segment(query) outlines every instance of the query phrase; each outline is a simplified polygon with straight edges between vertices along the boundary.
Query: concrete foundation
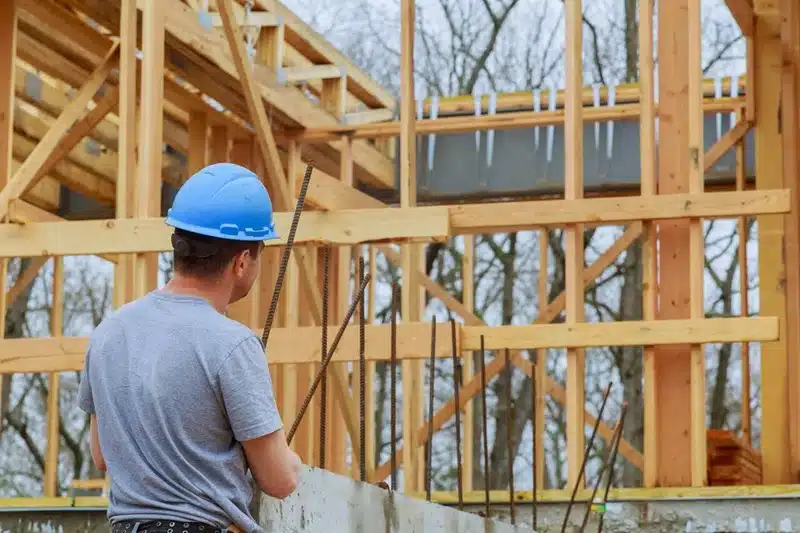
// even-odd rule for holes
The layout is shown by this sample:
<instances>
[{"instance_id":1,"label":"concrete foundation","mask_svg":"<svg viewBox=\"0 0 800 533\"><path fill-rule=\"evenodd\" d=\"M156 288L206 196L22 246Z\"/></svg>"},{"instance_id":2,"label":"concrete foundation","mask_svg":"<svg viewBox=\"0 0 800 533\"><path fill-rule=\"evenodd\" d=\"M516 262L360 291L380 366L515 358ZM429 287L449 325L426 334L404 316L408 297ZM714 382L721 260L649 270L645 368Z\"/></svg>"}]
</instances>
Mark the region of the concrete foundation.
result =
<instances>
[{"instance_id":1,"label":"concrete foundation","mask_svg":"<svg viewBox=\"0 0 800 533\"><path fill-rule=\"evenodd\" d=\"M266 533L512 533L532 531L532 508L530 502L515 503L516 526L510 525L509 504L492 504L491 519L487 520L475 514L484 509L483 505L465 505L465 512L459 512L454 506L429 503L317 469L307 469L297 492L282 502L266 497L262 499L259 516ZM603 529L607 533L630 532L655 533L716 532L800 532L800 495L741 497L612 502L606 505ZM22 509L0 509L0 533L107 533L106 510L102 508ZM567 504L563 502L548 502L537 505L537 533L560 533ZM567 531L578 532L586 507L578 502L573 506ZM597 531L599 513L592 511L585 531Z\"/></svg>"}]
</instances>

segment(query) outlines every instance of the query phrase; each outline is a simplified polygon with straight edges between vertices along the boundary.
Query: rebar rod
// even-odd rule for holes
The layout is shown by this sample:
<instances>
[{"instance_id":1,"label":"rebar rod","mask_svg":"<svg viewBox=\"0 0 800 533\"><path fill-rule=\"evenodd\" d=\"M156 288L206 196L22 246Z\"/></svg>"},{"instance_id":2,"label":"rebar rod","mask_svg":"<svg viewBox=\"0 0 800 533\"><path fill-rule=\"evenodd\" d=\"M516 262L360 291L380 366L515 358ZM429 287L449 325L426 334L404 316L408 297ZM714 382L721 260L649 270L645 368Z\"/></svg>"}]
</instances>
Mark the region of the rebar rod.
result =
<instances>
[{"instance_id":1,"label":"rebar rod","mask_svg":"<svg viewBox=\"0 0 800 533\"><path fill-rule=\"evenodd\" d=\"M330 362L335 351L360 300L363 296L365 288L371 276L368 273L356 293L356 297L351 304L327 354L321 364L321 367L314 380L301 406L297 416L288 434L287 440L290 444L293 437L309 405L327 367Z\"/></svg>"},{"instance_id":2,"label":"rebar rod","mask_svg":"<svg viewBox=\"0 0 800 533\"><path fill-rule=\"evenodd\" d=\"M515 457L514 448L514 430L515 420L512 402L513 369L510 360L510 351L506 347L505 352L506 394L506 417L509 470L509 501L510 521L513 526L516 523L515 518L515 509L514 464Z\"/></svg>"},{"instance_id":3,"label":"rebar rod","mask_svg":"<svg viewBox=\"0 0 800 533\"><path fill-rule=\"evenodd\" d=\"M366 482L366 405L366 368L365 345L365 335L366 313L365 298L361 298L359 306L359 376L360 428L360 463L361 481ZM365 268L363 255L360 255L358 263L359 271L359 280L362 285L365 278Z\"/></svg>"},{"instance_id":4,"label":"rebar rod","mask_svg":"<svg viewBox=\"0 0 800 533\"><path fill-rule=\"evenodd\" d=\"M616 459L616 451L622 436L621 431L623 426L623 422L627 409L627 402L623 403L620 419L615 428L605 454L602 466L598 472L590 498L586 503L584 517L581 526L581 532L583 532L588 522L590 513L598 490L604 474L613 464Z\"/></svg>"},{"instance_id":5,"label":"rebar rod","mask_svg":"<svg viewBox=\"0 0 800 533\"><path fill-rule=\"evenodd\" d=\"M390 368L391 372L390 381L390 434L391 446L390 444L391 486L392 490L397 490L398 486L397 475L397 463L396 456L397 452L396 417L396 398L397 378L396 374L397 366L397 321L398 289L397 282L392 282L392 293L390 317L391 326L390 355Z\"/></svg>"},{"instance_id":6,"label":"rebar rod","mask_svg":"<svg viewBox=\"0 0 800 533\"><path fill-rule=\"evenodd\" d=\"M480 336L480 365L481 381L482 385L481 389L482 411L483 457L484 479L485 513L486 518L490 518L490 491L489 487L490 483L489 472L488 427L488 422L486 392L487 383L486 379L485 356L485 340L483 335Z\"/></svg>"},{"instance_id":7,"label":"rebar rod","mask_svg":"<svg viewBox=\"0 0 800 533\"><path fill-rule=\"evenodd\" d=\"M433 438L434 393L435 377L436 345L436 319L434 315L431 325L431 347L429 377L429 393L428 438L427 443L426 480L426 497L427 501L431 501L432 466L432 456L433 448L432 444Z\"/></svg>"},{"instance_id":8,"label":"rebar rod","mask_svg":"<svg viewBox=\"0 0 800 533\"><path fill-rule=\"evenodd\" d=\"M328 314L329 308L329 265L330 247L327 245L323 247L323 280L322 299L321 322L322 327L321 334L321 354L322 362L327 353L328 343L327 341L328 333L327 329L329 324ZM319 454L320 468L324 469L326 462L326 438L327 416L327 372L323 372L320 387L321 404L320 402L320 433Z\"/></svg>"},{"instance_id":9,"label":"rebar rod","mask_svg":"<svg viewBox=\"0 0 800 533\"><path fill-rule=\"evenodd\" d=\"M627 413L627 401L623 405L623 411L620 418L619 436L612 456L609 472L603 498L604 505L608 501L608 497L616 467L616 459L618 454L619 448L623 433L625 420ZM602 529L604 524L604 513L599 516L597 533L602 533Z\"/></svg>"},{"instance_id":10,"label":"rebar rod","mask_svg":"<svg viewBox=\"0 0 800 533\"><path fill-rule=\"evenodd\" d=\"M461 422L460 415L461 409L459 396L461 379L461 373L460 358L457 351L456 330L456 325L455 320L450 318L454 384L455 420L456 448L457 490L458 504L458 509L463 511L463 490L462 467L461 438Z\"/></svg>"},{"instance_id":11,"label":"rebar rod","mask_svg":"<svg viewBox=\"0 0 800 533\"><path fill-rule=\"evenodd\" d=\"M281 260L274 290L262 336L262 345L266 349L267 343L273 323L288 262L293 246L296 231L303 208L304 202L313 169L312 165L308 163L297 201L295 210L286 243Z\"/></svg>"},{"instance_id":12,"label":"rebar rod","mask_svg":"<svg viewBox=\"0 0 800 533\"><path fill-rule=\"evenodd\" d=\"M571 510L574 504L576 495L585 471L586 464L599 428L612 386L610 382L606 389L589 441L586 447L582 462L565 514L561 532L565 532Z\"/></svg>"}]
</instances>

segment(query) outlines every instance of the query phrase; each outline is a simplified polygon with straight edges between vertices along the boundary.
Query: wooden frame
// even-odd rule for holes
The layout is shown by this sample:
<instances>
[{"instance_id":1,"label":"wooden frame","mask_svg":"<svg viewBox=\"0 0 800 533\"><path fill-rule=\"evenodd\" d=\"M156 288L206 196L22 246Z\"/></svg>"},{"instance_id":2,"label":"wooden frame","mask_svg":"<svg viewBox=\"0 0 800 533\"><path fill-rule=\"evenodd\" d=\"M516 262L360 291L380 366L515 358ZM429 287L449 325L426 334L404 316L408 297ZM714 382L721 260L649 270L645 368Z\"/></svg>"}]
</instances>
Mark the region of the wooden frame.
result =
<instances>
[{"instance_id":1,"label":"wooden frame","mask_svg":"<svg viewBox=\"0 0 800 533\"><path fill-rule=\"evenodd\" d=\"M190 174L212 161L231 160L251 167L263 176L276 208L280 239L272 242L256 288L228 314L256 330L265 316L305 162L316 165L269 350L282 416L293 418L319 365L321 243L331 244L332 324L340 320L352 296L351 267L357 256L368 252L373 273L379 258L401 268L403 290L398 334L403 377L403 448L398 453L408 494L422 490L427 427L441 428L459 408L464 411L465 469L472 471L472 399L480 390L479 379L466 356L461 402L447 401L429 422L422 415L422 360L429 353L428 326L422 319L427 293L458 315L458 353L476 349L481 334L490 350L510 348L514 367L537 381L541 408L547 395L566 406L569 483L574 483L583 452L585 425L595 420L584 408L584 347L625 344L644 347L644 450L622 441L619 453L643 471L645 487L671 487L646 494L708 494L705 463L705 389L702 344L743 342L743 378L749 383L749 342L762 342L763 379L775 384L762 390L764 483L777 486L798 480L800 455L800 335L786 326L800 322L800 248L797 181L800 19L793 1L727 0L749 44L748 73L738 81L745 97L713 99L713 83L701 77L699 0L659 0L659 65L675 75L658 77L660 102L654 102L652 3L640 1L641 82L617 88L617 106L594 108L582 78L582 1L566 0L566 88L542 95L543 104L555 97L555 111L530 111L530 93L498 95L496 115L416 119L413 78L414 0L402 0L400 101L396 101L278 1L256 0L251 23L259 27L254 63L248 60L241 26L246 11L238 0L217 0L212 13L197 13L197 3L178 0L15 0L0 9L0 94L4 112L0 114L0 274L10 258L34 257L25 278L0 292L0 315L52 256L57 265L51 338L0 339L0 373L48 372L51 390L58 391L58 372L81 370L86 338L63 337L63 256L95 255L113 262L115 306L157 287L156 253L171 250L162 210L162 183L178 188ZM566 132L564 199L420 206L416 197L416 136L534 127L562 123ZM473 312L474 235L536 230L546 251L549 228L565 228L566 291L551 302L540 301L538 319L531 325L489 327ZM702 221L717 218L737 219L741 231L752 216L759 222L760 315L710 319L704 318L702 280L704 257ZM642 157L640 193L588 199L584 193L581 159L584 121L639 120ZM644 318L641 322L585 323L583 293L615 258L639 239L644 251ZM358 467L347 464L348 444L357 457L356 331L347 331L330 371L329 469L358 477ZM464 239L464 300L458 300L424 272L422 244L456 238ZM591 266L582 261L582 231L597 225L626 225L625 234ZM566 388L521 355L523 349L567 347ZM58 401L48 403L46 501L57 503ZM111 218L61 216L61 185L115 211ZM703 174L730 150L737 154L735 191L707 192ZM703 113L737 112L738 124L703 154ZM312 413L302 424L293 445L306 462L316 465L318 421ZM368 374L387 357L388 325L367 326ZM743 137L752 130L756 138L756 190L746 190ZM473 112L472 95L439 99L441 113ZM386 479L389 465L369 463L366 477L375 481ZM389 206L368 191L394 192L400 206ZM490 379L502 372L505 362L497 358L486 365ZM450 357L449 339L440 335L437 356ZM751 432L749 402L742 413L745 441ZM84 140L104 148L100 155L86 155ZM399 157L382 140L399 137ZM657 117L660 149L671 156L655 159ZM369 288L370 317L374 317L376 285ZM609 440L613 430L602 421L599 437ZM34 30L38 24L50 28L47 40ZM538 290L547 292L548 279L541 277ZM564 311L565 324L549 324ZM85 22L87 17L105 29L100 31ZM372 384L365 393L374 407ZM364 443L373 457L375 441ZM303 81L312 97L296 86Z\"/></svg>"}]
</instances>

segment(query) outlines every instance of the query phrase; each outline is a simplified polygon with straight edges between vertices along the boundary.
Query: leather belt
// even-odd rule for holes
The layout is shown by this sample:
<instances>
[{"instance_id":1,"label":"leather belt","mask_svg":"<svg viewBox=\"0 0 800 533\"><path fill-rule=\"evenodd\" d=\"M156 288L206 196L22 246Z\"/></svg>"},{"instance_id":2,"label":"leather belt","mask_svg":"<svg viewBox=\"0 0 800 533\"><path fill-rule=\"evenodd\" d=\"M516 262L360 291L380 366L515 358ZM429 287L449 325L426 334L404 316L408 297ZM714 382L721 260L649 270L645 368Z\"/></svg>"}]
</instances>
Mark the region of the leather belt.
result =
<instances>
[{"instance_id":1,"label":"leather belt","mask_svg":"<svg viewBox=\"0 0 800 533\"><path fill-rule=\"evenodd\" d=\"M234 526L230 526L224 530L217 527L206 523L198 522L190 522L167 519L160 520L150 520L146 521L128 520L118 521L111 525L111 533L240 533L240 530Z\"/></svg>"}]
</instances>

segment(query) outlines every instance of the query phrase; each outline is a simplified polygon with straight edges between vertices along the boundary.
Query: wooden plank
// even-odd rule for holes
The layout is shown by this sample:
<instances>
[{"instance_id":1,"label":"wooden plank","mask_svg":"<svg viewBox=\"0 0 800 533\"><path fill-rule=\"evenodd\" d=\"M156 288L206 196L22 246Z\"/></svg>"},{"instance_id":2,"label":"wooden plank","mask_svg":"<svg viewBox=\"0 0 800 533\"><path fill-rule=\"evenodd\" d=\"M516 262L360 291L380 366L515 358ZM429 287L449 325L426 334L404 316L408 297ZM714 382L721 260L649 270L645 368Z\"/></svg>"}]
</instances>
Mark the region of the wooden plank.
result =
<instances>
[{"instance_id":1,"label":"wooden plank","mask_svg":"<svg viewBox=\"0 0 800 533\"><path fill-rule=\"evenodd\" d=\"M669 154L658 158L658 194L670 196L689 192L688 178L690 155L688 149L688 78L689 44L686 33L689 23L689 0L658 0L658 82L659 154ZM686 486L691 484L691 452L690 431L691 405L688 385L691 381L690 349L688 345L656 346L655 377L657 408L658 464L657 485L662 486ZM658 223L659 249L659 306L657 319L685 319L689 317L690 283L690 244L688 220L669 220Z\"/></svg>"},{"instance_id":2,"label":"wooden plank","mask_svg":"<svg viewBox=\"0 0 800 533\"><path fill-rule=\"evenodd\" d=\"M33 257L43 255L72 255L162 252L171 250L172 228L165 225L163 218L140 218L136 219L85 220L61 222L38 222L0 226L0 257ZM428 206L412 209L349 210L330 212L306 212L297 228L295 244L315 244L326 243L349 245L370 242L444 240L449 234L449 222L446 207ZM275 214L275 224L281 238L264 242L268 246L283 246L286 242L292 214L284 212ZM93 235L93 240L86 239L86 235Z\"/></svg>"},{"instance_id":3,"label":"wooden plank","mask_svg":"<svg viewBox=\"0 0 800 533\"><path fill-rule=\"evenodd\" d=\"M778 338L778 319L773 317L734 318L682 320L633 321L608 323L554 324L539 324L523 326L460 326L457 338L458 351L477 350L480 346L480 336L484 335L486 350L494 350L508 348L513 350L557 347L580 348L599 346L634 346L660 344L739 342L745 340L766 342ZM81 369L88 337L61 337L57 338L37 338L7 339L0 341L0 369L1 373L72 371ZM319 326L274 328L270 336L270 365L306 363L317 363L320 359L320 347L318 343L321 332ZM398 323L398 358L404 360L423 360L430 356L430 325L425 323ZM333 360L338 362L355 361L358 357L358 330L349 328L344 334ZM390 338L390 325L366 325L365 332L367 346L388 347ZM437 335L437 357L451 357L450 337ZM388 361L388 349L368 350L368 360ZM330 339L337 331L339 326L329 326Z\"/></svg>"},{"instance_id":4,"label":"wooden plank","mask_svg":"<svg viewBox=\"0 0 800 533\"><path fill-rule=\"evenodd\" d=\"M725 0L728 7L744 36L752 37L754 33L755 23L755 15L752 0Z\"/></svg>"},{"instance_id":5,"label":"wooden plank","mask_svg":"<svg viewBox=\"0 0 800 533\"><path fill-rule=\"evenodd\" d=\"M164 7L162 0L145 0L142 16L142 70L139 143L138 177L136 187L135 215L137 219L158 216L161 210L161 169L163 145L164 73L165 44ZM134 268L134 288L133 297L137 298L156 288L158 271L157 256L137 252ZM118 220L116 224L125 224L130 222Z\"/></svg>"},{"instance_id":6,"label":"wooden plank","mask_svg":"<svg viewBox=\"0 0 800 533\"><path fill-rule=\"evenodd\" d=\"M654 18L652 1L639 2L639 24L638 28L640 65L639 98L641 109L639 125L641 153L641 195L649 199L657 198L655 124L656 113L654 95L653 22ZM646 346L643 355L644 402L643 439L644 462L643 469L643 483L645 487L654 487L657 483L658 461L657 408L655 354L654 347ZM656 226L652 221L647 221L643 223L642 256L643 273L642 310L644 320L655 320L657 312L657 286L658 282L657 263L658 256Z\"/></svg>"},{"instance_id":7,"label":"wooden plank","mask_svg":"<svg viewBox=\"0 0 800 533\"><path fill-rule=\"evenodd\" d=\"M548 111L530 111L531 93L527 92L526 110L478 116L442 116L436 119L422 119L417 121L417 134L451 134L490 130L526 129L543 126L564 124L566 110ZM285 137L305 143L319 143L328 142L345 133L355 139L375 139L399 136L402 128L401 121L388 121L379 123L353 124L344 122L340 124L288 129ZM582 109L582 121L589 122L620 120L635 120L640 116L641 108L639 103L625 104L618 101L617 106L587 107ZM743 104L744 98L725 98L704 101L704 113L733 112ZM473 113L474 102L471 96L469 112Z\"/></svg>"},{"instance_id":8,"label":"wooden plank","mask_svg":"<svg viewBox=\"0 0 800 533\"><path fill-rule=\"evenodd\" d=\"M786 238L786 222L784 216L762 216L757 218L758 228L759 310L761 314L779 317L783 333L778 341L761 344L761 380L770 385L761 388L762 400L761 443L764 482L770 484L790 482L792 478L790 458L788 374L789 370L786 328L791 326L787 323L786 264L784 253ZM773 189L785 186L786 179L797 180L796 176L784 177L781 114L781 101L782 45L780 35L780 20L776 2L767 0L755 0L754 5L756 13L755 43L755 150L756 182L758 189Z\"/></svg>"},{"instance_id":9,"label":"wooden plank","mask_svg":"<svg viewBox=\"0 0 800 533\"><path fill-rule=\"evenodd\" d=\"M798 207L800 199L800 185L797 179L787 179L800 175L800 95L800 7L796 2L789 0L782 0L780 4L781 14L781 37L785 55L783 65L781 99L781 125L783 137L784 174L785 182L792 192L792 204ZM786 328L786 335L789 366L790 435L793 481L797 481L800 476L800 389L800 330L793 328ZM789 295L800 295L800 210L795 209L786 218L786 290ZM800 322L800 298L790 296L787 300L787 324L795 324Z\"/></svg>"},{"instance_id":10,"label":"wooden plank","mask_svg":"<svg viewBox=\"0 0 800 533\"><path fill-rule=\"evenodd\" d=\"M335 65L314 65L306 67L287 67L279 69L277 77L279 83L295 84L314 80L337 79L345 80L346 78L343 74L343 69Z\"/></svg>"},{"instance_id":11,"label":"wooden plank","mask_svg":"<svg viewBox=\"0 0 800 533\"><path fill-rule=\"evenodd\" d=\"M59 486L58 479L58 471L60 444L60 375L56 372L51 372L48 379L49 383L47 398L47 436L44 484L44 495L51 497L57 496ZM62 336L64 327L64 266L62 258L54 258L54 264L52 290L52 303L50 315L50 334L56 338Z\"/></svg>"},{"instance_id":12,"label":"wooden plank","mask_svg":"<svg viewBox=\"0 0 800 533\"><path fill-rule=\"evenodd\" d=\"M583 13L581 0L565 0L566 53L566 90L564 131L565 191L564 196L567 201L583 198L583 129L581 93L583 85L582 36ZM585 353L581 349L568 348L566 357L567 361L566 387L567 393L566 408L567 480L568 486L576 486L581 480L585 484L587 477L579 478L585 449L585 427L583 414L585 407ZM565 259L566 325L576 326L584 320L585 299L582 272L585 263L584 250L584 226L579 224L565 228Z\"/></svg>"},{"instance_id":13,"label":"wooden plank","mask_svg":"<svg viewBox=\"0 0 800 533\"><path fill-rule=\"evenodd\" d=\"M449 206L453 234L504 232L563 226L570 224L584 223L600 225L653 220L657 221L692 218L721 218L767 211L771 213L787 213L790 208L790 196L787 189L759 191L661 195L652 197L632 197L600 198L573 200L552 200L528 202L507 202L492 204L467 204Z\"/></svg>"}]
</instances>

